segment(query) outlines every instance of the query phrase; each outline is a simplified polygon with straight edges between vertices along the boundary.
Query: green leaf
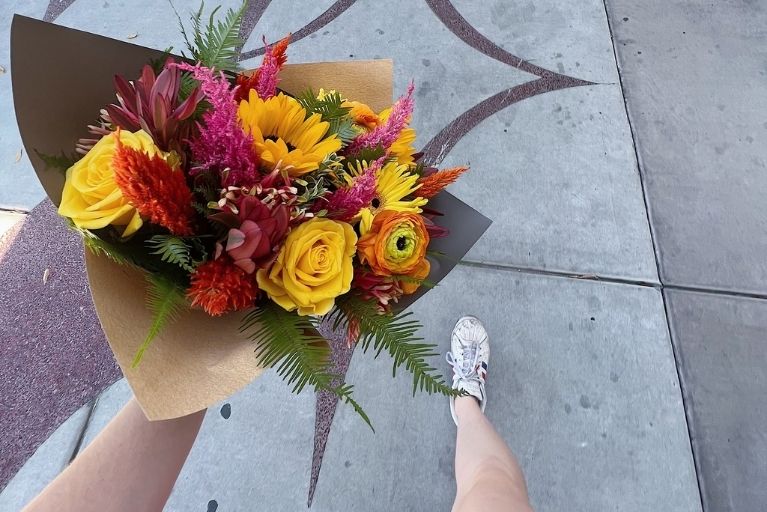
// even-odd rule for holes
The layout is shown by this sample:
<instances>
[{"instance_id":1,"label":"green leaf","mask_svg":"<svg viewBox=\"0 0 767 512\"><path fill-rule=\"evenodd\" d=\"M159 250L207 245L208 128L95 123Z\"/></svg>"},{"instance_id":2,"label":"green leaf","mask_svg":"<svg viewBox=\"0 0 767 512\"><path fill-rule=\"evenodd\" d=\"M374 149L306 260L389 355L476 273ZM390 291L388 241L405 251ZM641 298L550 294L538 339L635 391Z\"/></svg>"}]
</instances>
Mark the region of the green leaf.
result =
<instances>
[{"instance_id":1,"label":"green leaf","mask_svg":"<svg viewBox=\"0 0 767 512\"><path fill-rule=\"evenodd\" d=\"M333 393L353 408L372 429L372 425L368 416L360 406L352 397L353 386L335 383L342 378L329 372L330 349L326 341L316 330L316 322L310 317L302 316L289 312L269 301L251 311L244 317L240 330L248 336L256 345L255 351L261 365L267 368L276 367L278 373L292 388L293 393L299 393L307 386L313 387L315 391L325 390Z\"/></svg>"},{"instance_id":2,"label":"green leaf","mask_svg":"<svg viewBox=\"0 0 767 512\"><path fill-rule=\"evenodd\" d=\"M48 168L57 169L65 172L79 160L82 156L75 153L68 155L62 151L60 155L51 155L45 154L35 149L34 151L36 154L44 163Z\"/></svg>"},{"instance_id":3,"label":"green leaf","mask_svg":"<svg viewBox=\"0 0 767 512\"><path fill-rule=\"evenodd\" d=\"M364 300L353 293L336 300L337 308L330 314L335 329L352 321L358 323L360 331L359 344L365 353L372 347L376 358L385 350L393 359L392 375L396 376L396 369L402 366L413 375L413 395L419 390L429 394L438 393L448 396L461 396L461 392L453 389L445 383L444 378L437 373L436 369L428 364L426 359L437 355L435 345L421 343L424 339L416 335L422 326L418 321L410 319L412 313L388 314L380 314L374 302Z\"/></svg>"},{"instance_id":4,"label":"green leaf","mask_svg":"<svg viewBox=\"0 0 767 512\"><path fill-rule=\"evenodd\" d=\"M82 238L84 247L96 255L104 256L116 263L122 265L130 264L135 266L135 261L119 248L116 246L107 242L89 230L83 228L77 227L71 219L67 218L67 222L70 229L80 234Z\"/></svg>"},{"instance_id":5,"label":"green leaf","mask_svg":"<svg viewBox=\"0 0 767 512\"><path fill-rule=\"evenodd\" d=\"M344 146L348 145L353 139L357 137L358 133L357 129L354 126L354 122L350 119L344 119L336 124L335 126L332 122L330 130L337 134L341 140Z\"/></svg>"},{"instance_id":6,"label":"green leaf","mask_svg":"<svg viewBox=\"0 0 767 512\"><path fill-rule=\"evenodd\" d=\"M410 276L404 275L396 275L391 278L395 280L406 283L425 287L430 289L438 286L434 283L425 279L420 279L414 278Z\"/></svg>"},{"instance_id":7,"label":"green leaf","mask_svg":"<svg viewBox=\"0 0 767 512\"><path fill-rule=\"evenodd\" d=\"M322 99L318 99L316 94L310 89L295 97L296 99L304 108L307 112L307 117L316 113L321 115L322 121L331 122L341 120L348 117L351 108L342 106L343 100L339 92L332 92L326 93Z\"/></svg>"},{"instance_id":8,"label":"green leaf","mask_svg":"<svg viewBox=\"0 0 767 512\"><path fill-rule=\"evenodd\" d=\"M221 21L215 18L221 6L216 7L211 13L207 24L203 27L202 16L204 9L204 2L201 2L199 9L191 15L192 29L192 35L190 39L177 12L181 32L192 59L200 62L207 67L225 71L237 71L240 49L245 42L239 37L243 15L247 6L247 1L243 1L239 9L229 9Z\"/></svg>"},{"instance_id":9,"label":"green leaf","mask_svg":"<svg viewBox=\"0 0 767 512\"><path fill-rule=\"evenodd\" d=\"M145 242L147 247L154 250L149 254L160 255L161 261L177 265L184 270L188 272L194 272L194 267L190 247L183 239L172 235L154 235Z\"/></svg>"},{"instance_id":10,"label":"green leaf","mask_svg":"<svg viewBox=\"0 0 767 512\"><path fill-rule=\"evenodd\" d=\"M173 282L157 274L147 274L148 288L146 298L146 306L152 312L153 318L149 331L134 357L131 368L136 368L152 341L166 324L175 320L181 310L186 304L184 291Z\"/></svg>"}]
</instances>

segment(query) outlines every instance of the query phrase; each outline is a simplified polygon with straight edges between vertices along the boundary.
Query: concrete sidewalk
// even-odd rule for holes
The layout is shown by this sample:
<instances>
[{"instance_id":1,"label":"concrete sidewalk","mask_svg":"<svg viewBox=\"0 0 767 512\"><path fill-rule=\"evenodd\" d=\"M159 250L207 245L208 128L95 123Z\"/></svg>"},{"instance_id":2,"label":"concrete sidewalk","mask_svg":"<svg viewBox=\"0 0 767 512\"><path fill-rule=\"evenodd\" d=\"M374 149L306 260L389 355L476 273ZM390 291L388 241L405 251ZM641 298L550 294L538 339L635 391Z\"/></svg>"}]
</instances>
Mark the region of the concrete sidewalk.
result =
<instances>
[{"instance_id":1,"label":"concrete sidewalk","mask_svg":"<svg viewBox=\"0 0 767 512\"><path fill-rule=\"evenodd\" d=\"M752 33L764 13L759 8L700 12L658 1L641 8L622 0L564 2L557 0L480 2L436 0L413 2L253 0L249 5L247 54L260 47L262 33L271 42L291 30L295 36L288 55L292 62L390 57L395 60L395 91L415 79L418 144L444 166L470 163L473 170L451 192L495 221L492 227L449 277L413 307L426 326L423 335L446 351L452 322L463 313L475 313L487 323L493 345L488 414L521 461L536 511L758 510L759 484L767 476L759 465L767 448L757 431L767 418L754 411L767 388L763 338L767 266L755 258L767 239L767 221L757 202L766 193L764 128L757 134L759 115L743 117L736 135L744 140L707 141L702 152L696 120L667 127L687 115L711 122L702 112L730 119L725 109L698 110L727 85L721 81L700 89L702 68L673 64L687 49L721 36L729 53L746 43L716 34L700 40L716 16L754 17ZM356 353L348 377L376 425L375 435L347 408L340 407L331 432L313 508L317 510L449 510L454 492L452 466L454 429L445 399L410 395L407 375L391 380L389 362ZM314 396L295 397L275 375L268 374L210 412L166 510L302 510L306 505L314 422ZM0 9L6 21L13 11L156 48L181 45L169 6L160 2L37 1ZM0 494L0 510L18 510L86 446L131 395L121 380L93 402L76 411L55 433L31 429L2 435L49 437ZM0 29L0 111L0 208L29 211L43 198L23 153L11 109L7 21ZM755 59L735 68L756 106L767 96ZM25 221L24 230L66 236L44 202ZM41 261L63 285L46 291L53 299L67 295L67 286L84 286L82 274L57 275L55 253ZM34 331L35 297L22 295L14 300ZM14 277L18 290L41 279L36 275ZM22 233L3 242L11 248L25 244ZM729 165L731 180L717 179L717 169ZM16 264L6 258L0 270L10 277ZM4 327L2 343L19 343ZM711 123L707 135L729 131ZM743 113L743 103L733 98L734 112ZM731 437L740 451L726 454ZM698 39L682 39L680 32L697 33ZM712 272L707 257L720 262Z\"/></svg>"}]
</instances>

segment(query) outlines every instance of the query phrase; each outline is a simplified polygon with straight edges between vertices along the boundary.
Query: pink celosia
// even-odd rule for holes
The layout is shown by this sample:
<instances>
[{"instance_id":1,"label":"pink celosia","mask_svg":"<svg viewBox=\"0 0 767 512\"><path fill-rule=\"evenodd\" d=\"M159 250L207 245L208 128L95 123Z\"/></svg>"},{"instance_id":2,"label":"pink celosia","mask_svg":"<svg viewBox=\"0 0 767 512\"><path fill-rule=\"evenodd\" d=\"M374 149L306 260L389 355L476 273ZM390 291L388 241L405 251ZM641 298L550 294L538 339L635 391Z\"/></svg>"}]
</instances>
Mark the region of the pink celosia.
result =
<instances>
[{"instance_id":1,"label":"pink celosia","mask_svg":"<svg viewBox=\"0 0 767 512\"><path fill-rule=\"evenodd\" d=\"M412 97L415 85L411 82L408 87L406 94L400 97L393 106L389 116L386 121L369 132L364 133L356 137L349 145L346 150L347 154L354 154L364 148L373 148L380 146L386 150L394 143L401 133L403 129L407 126L412 115L414 107L414 101Z\"/></svg>"},{"instance_id":2,"label":"pink celosia","mask_svg":"<svg viewBox=\"0 0 767 512\"><path fill-rule=\"evenodd\" d=\"M199 64L195 66L186 63L176 64L179 69L190 72L194 78L200 82L202 90L211 108L203 115L202 123L198 123L199 135L190 141L190 147L195 166L194 171L199 171L212 169L223 173L223 186L252 186L259 182L258 165L258 156L254 150L252 137L243 130L237 117L237 105L234 98L235 93L223 73L216 74L213 70Z\"/></svg>"},{"instance_id":3,"label":"pink celosia","mask_svg":"<svg viewBox=\"0 0 767 512\"><path fill-rule=\"evenodd\" d=\"M241 74L237 76L236 82L238 86L235 97L235 101L247 100L251 89L255 89L260 98L265 99L270 98L276 94L277 86L279 79L278 74L287 59L286 52L291 36L289 33L288 35L271 47L267 45L264 37L265 52L261 67L249 75Z\"/></svg>"},{"instance_id":4,"label":"pink celosia","mask_svg":"<svg viewBox=\"0 0 767 512\"><path fill-rule=\"evenodd\" d=\"M278 82L279 73L286 60L285 52L291 36L289 35L271 48L266 44L266 40L264 37L265 52L262 64L259 70L258 82L256 88L259 97L265 100L275 95Z\"/></svg>"},{"instance_id":5,"label":"pink celosia","mask_svg":"<svg viewBox=\"0 0 767 512\"><path fill-rule=\"evenodd\" d=\"M367 206L374 199L376 192L376 172L380 169L386 157L382 157L375 161L360 175L356 177L350 187L339 189L328 197L328 203L323 207L329 211L329 217L344 221L348 221L355 217L363 207Z\"/></svg>"}]
</instances>

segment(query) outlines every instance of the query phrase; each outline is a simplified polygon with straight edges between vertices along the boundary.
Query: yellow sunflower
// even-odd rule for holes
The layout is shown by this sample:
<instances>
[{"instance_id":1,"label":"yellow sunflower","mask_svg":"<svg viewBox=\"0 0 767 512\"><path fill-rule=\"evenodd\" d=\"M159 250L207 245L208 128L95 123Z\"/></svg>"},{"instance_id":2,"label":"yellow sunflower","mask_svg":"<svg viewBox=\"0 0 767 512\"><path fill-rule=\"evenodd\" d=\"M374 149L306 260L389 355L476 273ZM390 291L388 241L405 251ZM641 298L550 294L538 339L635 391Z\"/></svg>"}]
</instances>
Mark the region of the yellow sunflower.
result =
<instances>
[{"instance_id":1,"label":"yellow sunflower","mask_svg":"<svg viewBox=\"0 0 767 512\"><path fill-rule=\"evenodd\" d=\"M238 111L238 116L244 129L253 136L254 144L263 163L273 168L278 167L294 177L316 170L328 154L338 151L343 143L335 134L325 137L330 124L321 120L320 114L313 114L307 118L306 111L295 99L281 93L264 101L257 94L255 90L251 90L248 99L241 102Z\"/></svg>"},{"instance_id":2,"label":"yellow sunflower","mask_svg":"<svg viewBox=\"0 0 767 512\"><path fill-rule=\"evenodd\" d=\"M428 199L416 197L416 193L420 186L417 182L420 176L409 172L410 167L391 160L376 172L376 195L369 206L362 209L358 215L360 222L360 231L363 236L368 232L376 215L383 211L390 211L416 213L422 213L421 207L428 203ZM367 169L368 164L364 163L352 172L358 176ZM411 195L413 199L404 199Z\"/></svg>"}]
</instances>

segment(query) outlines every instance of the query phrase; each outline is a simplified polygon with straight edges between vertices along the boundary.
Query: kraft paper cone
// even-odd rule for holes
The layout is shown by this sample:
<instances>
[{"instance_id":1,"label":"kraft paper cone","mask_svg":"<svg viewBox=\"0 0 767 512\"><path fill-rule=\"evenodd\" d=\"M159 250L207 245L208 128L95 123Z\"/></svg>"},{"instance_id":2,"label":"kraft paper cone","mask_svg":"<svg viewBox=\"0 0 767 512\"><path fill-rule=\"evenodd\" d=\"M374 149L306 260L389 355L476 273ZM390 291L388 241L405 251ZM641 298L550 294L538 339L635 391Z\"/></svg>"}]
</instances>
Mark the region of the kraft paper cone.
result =
<instances>
[{"instance_id":1,"label":"kraft paper cone","mask_svg":"<svg viewBox=\"0 0 767 512\"><path fill-rule=\"evenodd\" d=\"M86 251L86 265L93 301L101 324L115 357L145 414L151 420L170 419L199 411L239 390L263 372L254 354L254 344L239 332L242 313L211 317L200 310L188 309L160 332L136 369L130 366L153 320L146 306L146 282L142 270L116 264ZM20 132L39 179L51 200L58 205L64 182L63 172L46 167L36 152L53 155L72 152L77 139L87 135L87 124L92 123L104 105L116 101L112 80L115 73L131 79L138 76L143 65L162 56L162 52L16 15L12 27L12 57L14 98ZM298 94L309 88L335 89L380 111L392 102L392 62L388 60L331 63L287 64L283 70L279 87L289 93Z\"/></svg>"},{"instance_id":2,"label":"kraft paper cone","mask_svg":"<svg viewBox=\"0 0 767 512\"><path fill-rule=\"evenodd\" d=\"M254 354L254 345L239 333L241 315L235 314L215 318L196 310L187 310L156 337L137 368L131 368L131 362L151 323L151 315L145 306L145 281L142 270L117 265L102 257L86 254L86 265L94 304L110 346L141 407L150 420L170 419L198 411L236 392L262 373ZM163 52L14 14L11 38L11 59L14 101L19 128L27 153L43 187L54 204L59 205L65 176L60 170L48 168L37 154L55 155L72 153L78 139L87 135L86 125L94 123L101 108L114 101L113 75L120 74L130 79L138 76L142 66L154 59L163 58ZM367 103L377 111L392 105L392 61L386 60L330 63L288 64L282 71L279 87L289 93L298 94L309 88L336 89L349 98ZM431 241L430 249L443 253L441 258L431 258L432 268L428 281L437 284L490 226L489 220L451 195L443 192L430 201L429 207L445 213L437 222L451 231L451 237ZM399 305L400 309L408 306L428 290L422 286L416 294L404 298Z\"/></svg>"}]
</instances>

